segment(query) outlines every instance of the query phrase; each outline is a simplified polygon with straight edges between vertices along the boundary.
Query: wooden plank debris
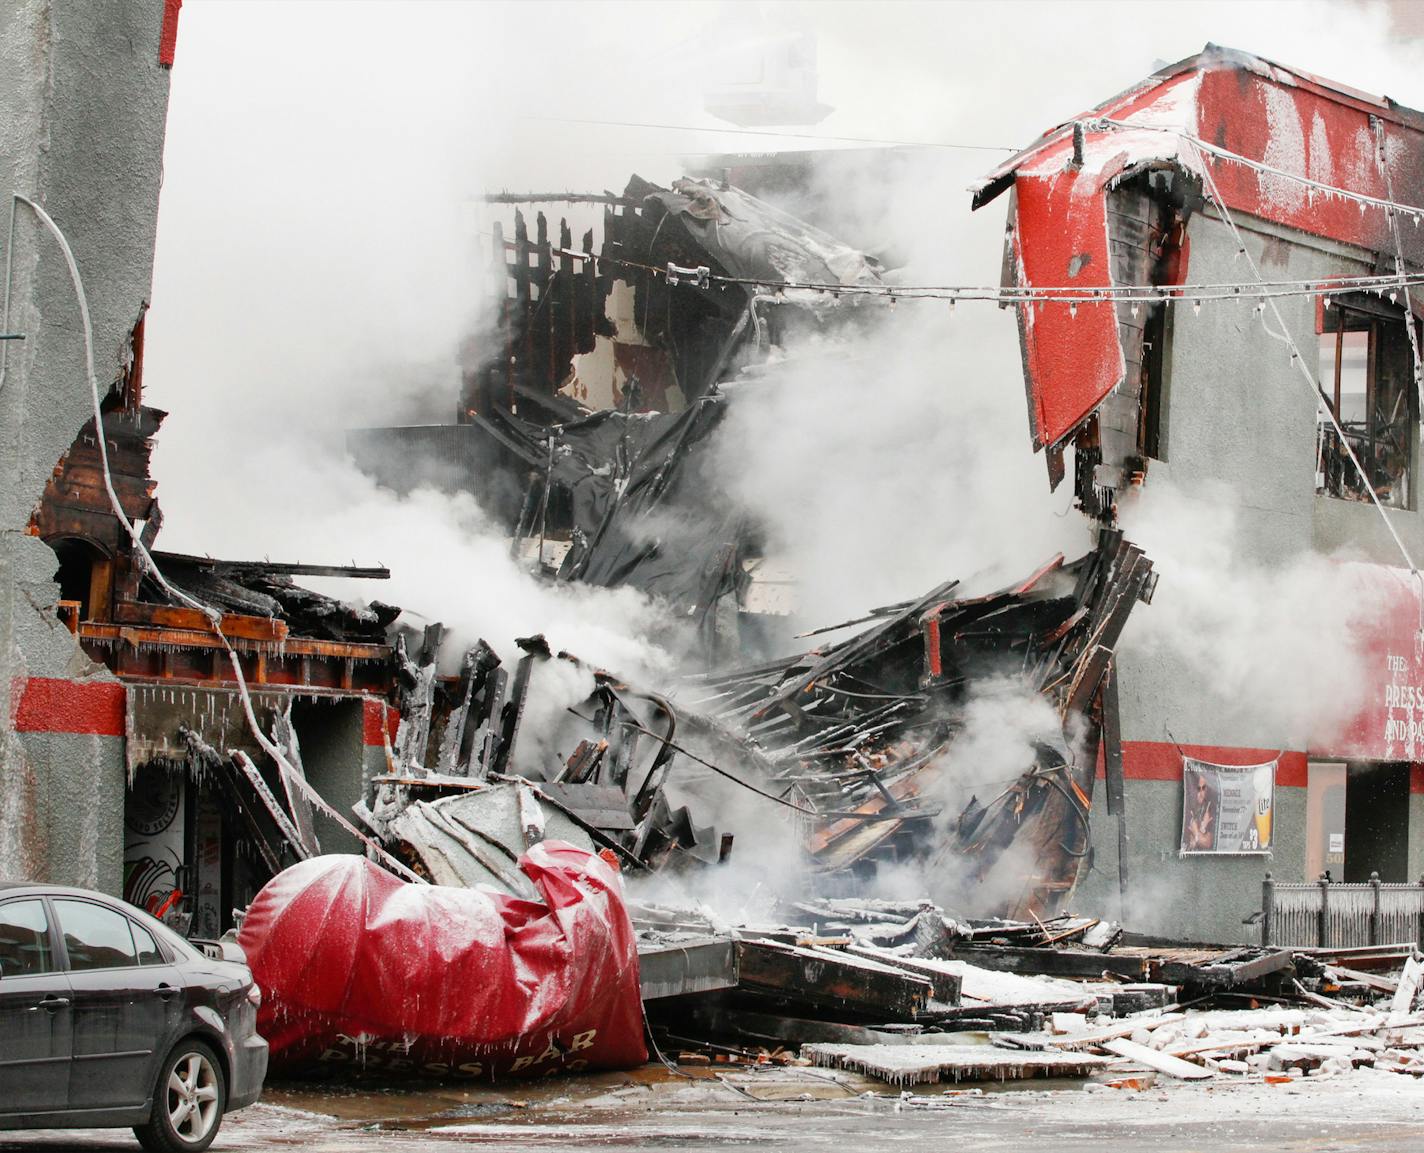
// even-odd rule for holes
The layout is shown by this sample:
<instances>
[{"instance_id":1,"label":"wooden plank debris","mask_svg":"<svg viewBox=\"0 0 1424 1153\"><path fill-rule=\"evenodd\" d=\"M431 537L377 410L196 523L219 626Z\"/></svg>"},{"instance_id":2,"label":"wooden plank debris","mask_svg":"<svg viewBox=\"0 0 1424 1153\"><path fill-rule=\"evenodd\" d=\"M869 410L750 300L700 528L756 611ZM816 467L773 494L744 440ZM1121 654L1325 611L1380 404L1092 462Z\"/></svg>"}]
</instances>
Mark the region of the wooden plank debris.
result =
<instances>
[{"instance_id":1,"label":"wooden plank debris","mask_svg":"<svg viewBox=\"0 0 1424 1153\"><path fill-rule=\"evenodd\" d=\"M1182 1080L1205 1080L1213 1077L1212 1071L1181 1059L1137 1043L1125 1038L1118 1038L1104 1042L1102 1047L1113 1053L1154 1070Z\"/></svg>"},{"instance_id":2,"label":"wooden plank debris","mask_svg":"<svg viewBox=\"0 0 1424 1153\"><path fill-rule=\"evenodd\" d=\"M801 1055L818 1066L859 1072L900 1087L945 1081L1004 1081L1038 1077L1085 1077L1112 1065L1106 1057L1080 1053L1052 1053L1002 1049L986 1045L852 1045L816 1044L802 1046Z\"/></svg>"},{"instance_id":3,"label":"wooden plank debris","mask_svg":"<svg viewBox=\"0 0 1424 1153\"><path fill-rule=\"evenodd\" d=\"M1424 981L1424 966L1416 953L1406 961L1391 1003L1391 1012L1398 1014L1406 1014L1411 1011L1419 995L1421 985Z\"/></svg>"},{"instance_id":4,"label":"wooden plank debris","mask_svg":"<svg viewBox=\"0 0 1424 1153\"><path fill-rule=\"evenodd\" d=\"M1053 1044L1060 1049L1082 1049L1102 1047L1108 1042L1130 1036L1142 1030L1151 1030L1164 1025L1181 1023L1186 1017L1181 1013L1166 1013L1159 1016L1144 1018L1134 1018L1112 1027L1079 1034L1071 1034L1053 1037Z\"/></svg>"}]
</instances>

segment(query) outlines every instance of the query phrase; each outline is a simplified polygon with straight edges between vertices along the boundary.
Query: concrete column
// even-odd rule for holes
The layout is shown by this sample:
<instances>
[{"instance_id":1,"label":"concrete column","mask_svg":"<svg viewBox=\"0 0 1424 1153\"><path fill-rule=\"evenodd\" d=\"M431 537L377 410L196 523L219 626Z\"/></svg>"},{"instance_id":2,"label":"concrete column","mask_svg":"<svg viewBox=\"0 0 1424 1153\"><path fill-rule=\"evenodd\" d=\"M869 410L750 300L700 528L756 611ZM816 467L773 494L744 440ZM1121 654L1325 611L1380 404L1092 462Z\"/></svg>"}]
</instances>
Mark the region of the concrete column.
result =
<instances>
[{"instance_id":1,"label":"concrete column","mask_svg":"<svg viewBox=\"0 0 1424 1153\"><path fill-rule=\"evenodd\" d=\"M84 281L93 324L94 359L101 390L118 377L128 349L129 335L149 297L169 78L159 59L162 0L110 0L102 4L59 4L41 0L14 0L0 8L0 243L6 239L14 210L7 330L24 334L24 341L1 342L0 405L0 877L28 877L93 885L117 893L121 883L123 836L122 725L113 730L113 701L122 717L122 690L104 670L90 662L54 616L56 558L50 549L25 531L51 470L93 412L76 297L60 251L29 209L12 201L16 191L42 204L68 237Z\"/></svg>"}]
</instances>

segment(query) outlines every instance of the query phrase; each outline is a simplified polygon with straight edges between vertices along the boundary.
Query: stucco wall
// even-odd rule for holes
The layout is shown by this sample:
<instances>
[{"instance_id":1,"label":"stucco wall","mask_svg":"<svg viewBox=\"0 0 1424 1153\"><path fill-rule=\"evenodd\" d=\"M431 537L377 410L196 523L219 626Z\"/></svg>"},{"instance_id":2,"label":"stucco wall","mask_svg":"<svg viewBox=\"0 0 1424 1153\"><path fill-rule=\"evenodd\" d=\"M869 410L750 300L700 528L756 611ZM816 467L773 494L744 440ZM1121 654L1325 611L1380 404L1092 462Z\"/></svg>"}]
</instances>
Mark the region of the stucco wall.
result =
<instances>
[{"instance_id":1,"label":"stucco wall","mask_svg":"<svg viewBox=\"0 0 1424 1153\"><path fill-rule=\"evenodd\" d=\"M1272 567L1315 547L1327 551L1348 542L1381 562L1400 563L1371 533L1382 527L1369 507L1314 496L1316 401L1283 343L1266 335L1251 299L1206 306L1200 312L1174 305L1168 352L1163 461L1152 461L1145 486L1171 484L1180 493L1229 504L1239 530L1236 539L1243 558ZM1099 797L1094 822L1094 869L1081 883L1073 903L1078 912L1125 916L1133 928L1182 938L1242 941L1258 940L1258 930L1240 922L1259 906L1261 880L1268 869L1281 881L1302 880L1304 873L1305 788L1278 786L1274 850L1270 857L1179 857L1183 786L1178 780L1128 779L1125 794L1130 834L1128 901L1118 900L1117 827ZM1204 672L1169 647L1148 647L1144 641L1145 605L1130 623L1118 655L1123 738L1127 742L1304 751L1308 737L1247 698L1225 702L1204 683ZM1369 273L1373 264L1363 252L1237 216L1249 249L1267 279L1289 280ZM1208 209L1189 223L1188 283L1238 282L1249 278L1250 270L1225 224ZM1283 317L1312 370L1318 367L1315 302L1307 296L1278 300ZM1424 513L1395 514L1418 537L1424 554ZM1424 859L1416 843L1410 860ZM1421 826L1410 822L1415 842Z\"/></svg>"},{"instance_id":2,"label":"stucco wall","mask_svg":"<svg viewBox=\"0 0 1424 1153\"><path fill-rule=\"evenodd\" d=\"M118 890L121 884L123 779L120 738L46 730L42 722L24 733L14 730L28 677L110 680L107 672L89 662L53 616L55 557L49 548L23 531L52 469L92 411L77 301L59 249L26 206L15 206L9 328L27 339L8 343L0 397L0 725L0 876L27 875ZM116 0L94 5L15 0L0 9L0 228L8 229L12 191L42 203L69 238L84 281L93 323L96 373L103 389L120 373L132 328L149 296L169 77L157 61L162 0Z\"/></svg>"}]
</instances>

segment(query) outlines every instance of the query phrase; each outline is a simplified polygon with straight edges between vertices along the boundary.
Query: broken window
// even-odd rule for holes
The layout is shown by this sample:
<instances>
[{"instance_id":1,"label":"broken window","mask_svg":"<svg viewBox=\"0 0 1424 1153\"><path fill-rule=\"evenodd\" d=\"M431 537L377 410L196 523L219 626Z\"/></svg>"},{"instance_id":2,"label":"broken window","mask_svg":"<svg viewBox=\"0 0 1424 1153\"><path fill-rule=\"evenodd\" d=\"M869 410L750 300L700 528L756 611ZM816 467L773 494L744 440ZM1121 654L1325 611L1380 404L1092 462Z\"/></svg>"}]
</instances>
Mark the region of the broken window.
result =
<instances>
[{"instance_id":1,"label":"broken window","mask_svg":"<svg viewBox=\"0 0 1424 1153\"><path fill-rule=\"evenodd\" d=\"M1412 447L1417 437L1418 410L1412 386L1412 353L1401 310L1358 294L1349 294L1325 301L1320 337L1320 387L1323 405L1333 413L1365 475L1351 462L1339 435L1324 412L1320 413L1316 492L1341 499L1369 502L1372 492L1385 507L1412 508Z\"/></svg>"}]
</instances>

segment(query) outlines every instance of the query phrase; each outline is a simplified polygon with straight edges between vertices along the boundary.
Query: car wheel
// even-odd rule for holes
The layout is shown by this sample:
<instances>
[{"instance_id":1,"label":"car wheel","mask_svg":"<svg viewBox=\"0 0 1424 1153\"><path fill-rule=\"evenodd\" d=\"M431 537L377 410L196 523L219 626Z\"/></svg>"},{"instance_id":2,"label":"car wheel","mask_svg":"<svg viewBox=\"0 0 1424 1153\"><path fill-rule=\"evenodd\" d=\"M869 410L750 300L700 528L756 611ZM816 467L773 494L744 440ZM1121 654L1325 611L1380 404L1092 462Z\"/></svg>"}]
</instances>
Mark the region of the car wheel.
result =
<instances>
[{"instance_id":1,"label":"car wheel","mask_svg":"<svg viewBox=\"0 0 1424 1153\"><path fill-rule=\"evenodd\" d=\"M217 1134L226 1104L226 1088L221 1067L212 1049L201 1041L189 1039L176 1046L162 1065L155 1088L152 1112L149 1122L134 1128L135 1135L144 1148L155 1153L200 1153L208 1148Z\"/></svg>"}]
</instances>

